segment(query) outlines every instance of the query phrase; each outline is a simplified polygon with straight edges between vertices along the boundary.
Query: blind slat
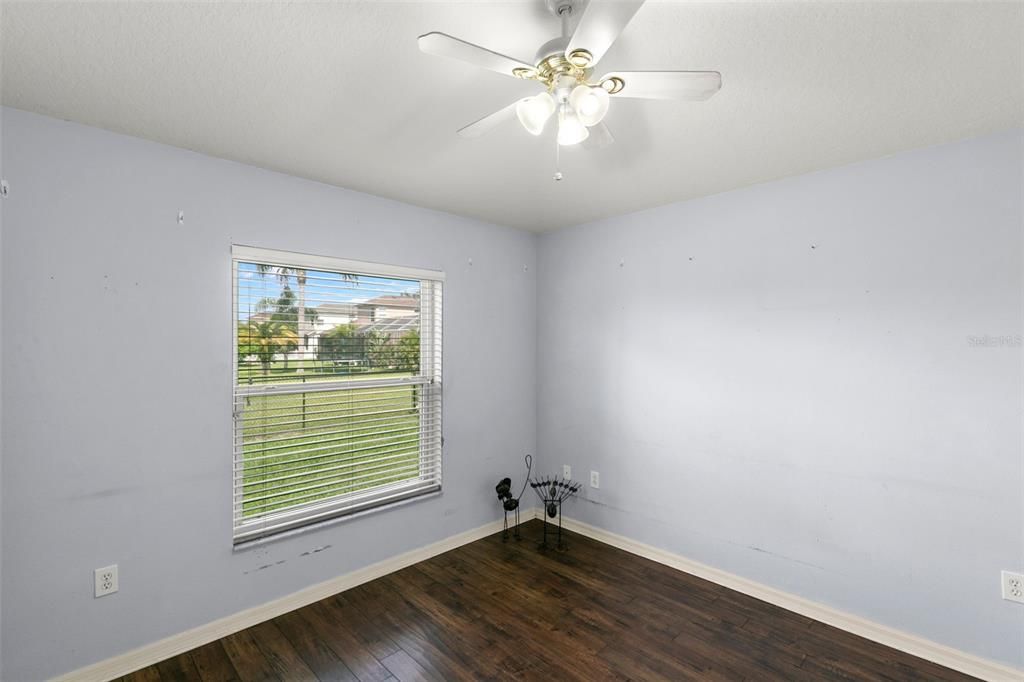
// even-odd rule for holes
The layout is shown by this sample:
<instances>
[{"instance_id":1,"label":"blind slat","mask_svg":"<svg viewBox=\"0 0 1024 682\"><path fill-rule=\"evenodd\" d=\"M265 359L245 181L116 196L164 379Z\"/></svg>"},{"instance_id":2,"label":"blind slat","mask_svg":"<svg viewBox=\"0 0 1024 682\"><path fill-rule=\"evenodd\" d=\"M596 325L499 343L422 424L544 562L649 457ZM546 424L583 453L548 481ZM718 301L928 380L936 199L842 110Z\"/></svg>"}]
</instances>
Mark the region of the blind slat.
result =
<instances>
[{"instance_id":1,"label":"blind slat","mask_svg":"<svg viewBox=\"0 0 1024 682\"><path fill-rule=\"evenodd\" d=\"M279 465L288 465L296 462L335 458L345 455L354 455L361 452L371 452L410 443L422 443L422 438L406 438L400 441L393 439L388 440L383 444L369 444L364 447L339 449L328 446L310 447L297 447L293 450L280 454L245 458L245 463L253 463L262 468ZM440 438L440 426L436 425L430 428L421 430L420 433L426 436L434 435ZM241 474L246 475L250 473L250 468L246 466L242 468ZM323 453L307 457L300 457L314 452ZM263 466L261 462L272 462Z\"/></svg>"},{"instance_id":2,"label":"blind slat","mask_svg":"<svg viewBox=\"0 0 1024 682\"><path fill-rule=\"evenodd\" d=\"M417 424L407 425L399 425L394 423L394 419L383 418L367 420L352 420L352 428L330 431L317 430L312 428L308 429L309 436L296 435L292 430L284 431L279 430L272 433L287 433L292 434L278 438L265 438L260 441L261 449L265 449L268 444L290 443L298 438L310 438L316 436L341 436L336 439L326 439L321 442L343 442L350 439L360 438L369 428L375 428L375 433L381 435L389 433L400 432L419 428ZM300 420L295 420L289 423L301 425L305 423Z\"/></svg>"},{"instance_id":3,"label":"blind slat","mask_svg":"<svg viewBox=\"0 0 1024 682\"><path fill-rule=\"evenodd\" d=\"M247 487L264 486L271 482L293 478L308 477L326 471L343 470L379 462L392 460L402 462L408 461L408 454L419 452L418 444L415 448L402 450L390 450L382 456L365 455L346 459L332 460L329 466L318 467L311 472L311 467L305 466L276 469L271 473L254 472L247 466L244 476L236 476L236 482L241 478L241 487ZM272 475L274 478L265 478ZM244 480L248 478L248 483Z\"/></svg>"},{"instance_id":4,"label":"blind slat","mask_svg":"<svg viewBox=\"0 0 1024 682\"><path fill-rule=\"evenodd\" d=\"M378 479L386 479L401 475L409 478L411 472L417 472L422 468L428 475L436 465L423 467L418 462L403 466L395 466L391 464L381 465L374 467L366 467L362 475L345 477L326 475L317 477L296 486L278 486L267 491L247 495L243 493L243 504L257 503L286 496L294 496L300 493L331 487L354 487L360 482L371 478ZM310 483L316 485L304 485Z\"/></svg>"}]
</instances>

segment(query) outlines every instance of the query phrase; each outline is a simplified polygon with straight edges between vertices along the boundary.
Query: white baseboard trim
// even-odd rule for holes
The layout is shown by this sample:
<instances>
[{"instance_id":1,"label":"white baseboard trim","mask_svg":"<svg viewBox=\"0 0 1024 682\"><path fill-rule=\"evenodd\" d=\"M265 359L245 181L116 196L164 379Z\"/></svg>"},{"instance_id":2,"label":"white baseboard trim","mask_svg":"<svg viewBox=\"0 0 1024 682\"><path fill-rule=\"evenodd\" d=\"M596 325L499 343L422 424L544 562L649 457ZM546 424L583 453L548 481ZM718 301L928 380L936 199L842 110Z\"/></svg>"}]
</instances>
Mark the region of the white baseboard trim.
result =
<instances>
[{"instance_id":1,"label":"white baseboard trim","mask_svg":"<svg viewBox=\"0 0 1024 682\"><path fill-rule=\"evenodd\" d=\"M563 517L562 522L564 528L598 541L701 578L912 655L991 682L1019 682L1024 680L1024 671L979 657L833 608L726 572L721 570L576 520Z\"/></svg>"},{"instance_id":2,"label":"white baseboard trim","mask_svg":"<svg viewBox=\"0 0 1024 682\"><path fill-rule=\"evenodd\" d=\"M767 586L570 518L563 518L564 528L604 543L699 577L907 653L992 682L1024 681L1024 671L978 657ZM498 520L318 584L264 604L217 620L57 677L58 682L106 682L291 611L500 531L503 523ZM523 519L541 518L542 509L523 510Z\"/></svg>"},{"instance_id":3,"label":"white baseboard trim","mask_svg":"<svg viewBox=\"0 0 1024 682\"><path fill-rule=\"evenodd\" d=\"M353 572L325 581L266 603L217 620L71 672L56 678L57 682L106 682L169 658L367 582L503 530L502 521L498 520L384 560ZM533 510L525 510L524 519L534 518Z\"/></svg>"}]
</instances>

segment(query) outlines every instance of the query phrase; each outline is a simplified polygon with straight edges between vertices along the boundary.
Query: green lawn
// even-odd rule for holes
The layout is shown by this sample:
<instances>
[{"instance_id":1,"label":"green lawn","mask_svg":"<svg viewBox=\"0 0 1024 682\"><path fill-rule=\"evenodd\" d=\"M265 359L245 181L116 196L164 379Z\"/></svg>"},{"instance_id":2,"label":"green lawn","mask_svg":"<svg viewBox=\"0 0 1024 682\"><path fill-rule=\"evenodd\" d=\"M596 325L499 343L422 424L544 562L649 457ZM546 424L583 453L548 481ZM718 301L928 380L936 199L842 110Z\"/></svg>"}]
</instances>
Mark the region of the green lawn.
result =
<instances>
[{"instance_id":1,"label":"green lawn","mask_svg":"<svg viewBox=\"0 0 1024 682\"><path fill-rule=\"evenodd\" d=\"M371 368L364 365L339 363L309 359L285 361L279 360L273 361L267 371L256 361L239 362L237 373L239 384L249 384L254 385L278 383L304 382L343 379L368 376L396 376L395 372L386 368ZM299 374L300 367L303 371Z\"/></svg>"},{"instance_id":2,"label":"green lawn","mask_svg":"<svg viewBox=\"0 0 1024 682\"><path fill-rule=\"evenodd\" d=\"M340 494L418 477L420 425L417 385L392 387L310 392L299 394L255 396L244 399L240 428L243 445L243 517L250 518L299 504L311 503ZM287 370L279 366L272 369L273 383L302 381L315 382L340 378L313 372L308 366L302 376L296 373L293 362ZM366 373L359 376L368 379L381 378L381 374ZM409 375L390 373L388 377Z\"/></svg>"}]
</instances>

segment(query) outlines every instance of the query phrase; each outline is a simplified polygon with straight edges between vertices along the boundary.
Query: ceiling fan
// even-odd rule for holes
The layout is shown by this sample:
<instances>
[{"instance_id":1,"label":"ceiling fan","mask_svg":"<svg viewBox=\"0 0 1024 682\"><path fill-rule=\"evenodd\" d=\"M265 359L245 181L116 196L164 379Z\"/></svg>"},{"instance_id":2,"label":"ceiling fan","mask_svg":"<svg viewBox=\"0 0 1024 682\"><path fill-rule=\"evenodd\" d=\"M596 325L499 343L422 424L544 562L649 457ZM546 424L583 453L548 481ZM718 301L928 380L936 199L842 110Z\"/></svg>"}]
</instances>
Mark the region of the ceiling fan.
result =
<instances>
[{"instance_id":1,"label":"ceiling fan","mask_svg":"<svg viewBox=\"0 0 1024 682\"><path fill-rule=\"evenodd\" d=\"M591 147L603 147L614 140L603 120L613 98L627 98L698 101L708 99L721 88L721 73L714 71L611 71L595 79L595 67L641 6L643 0L547 0L547 8L561 20L561 35L543 44L536 53L535 63L531 64L439 32L431 32L418 37L419 48L425 53L458 59L516 78L536 81L545 90L534 96L518 100L499 110L458 130L458 135L469 138L478 137L511 118L517 118L529 134L540 135L551 117L557 115L557 143L561 146L583 143ZM571 17L583 7L574 31L570 33Z\"/></svg>"}]
</instances>

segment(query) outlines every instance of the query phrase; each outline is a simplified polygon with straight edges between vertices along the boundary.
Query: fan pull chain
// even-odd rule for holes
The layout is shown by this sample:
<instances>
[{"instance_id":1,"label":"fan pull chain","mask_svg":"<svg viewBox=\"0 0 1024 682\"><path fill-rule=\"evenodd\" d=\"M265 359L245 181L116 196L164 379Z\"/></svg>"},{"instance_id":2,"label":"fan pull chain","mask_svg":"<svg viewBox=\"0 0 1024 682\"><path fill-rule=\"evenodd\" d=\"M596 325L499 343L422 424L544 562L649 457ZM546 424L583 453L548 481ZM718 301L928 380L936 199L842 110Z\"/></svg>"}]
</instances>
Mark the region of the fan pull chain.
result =
<instances>
[{"instance_id":1,"label":"fan pull chain","mask_svg":"<svg viewBox=\"0 0 1024 682\"><path fill-rule=\"evenodd\" d=\"M563 180L563 175L560 169L560 147L556 134L555 139L556 158L555 167L555 172L553 178L556 182Z\"/></svg>"}]
</instances>

